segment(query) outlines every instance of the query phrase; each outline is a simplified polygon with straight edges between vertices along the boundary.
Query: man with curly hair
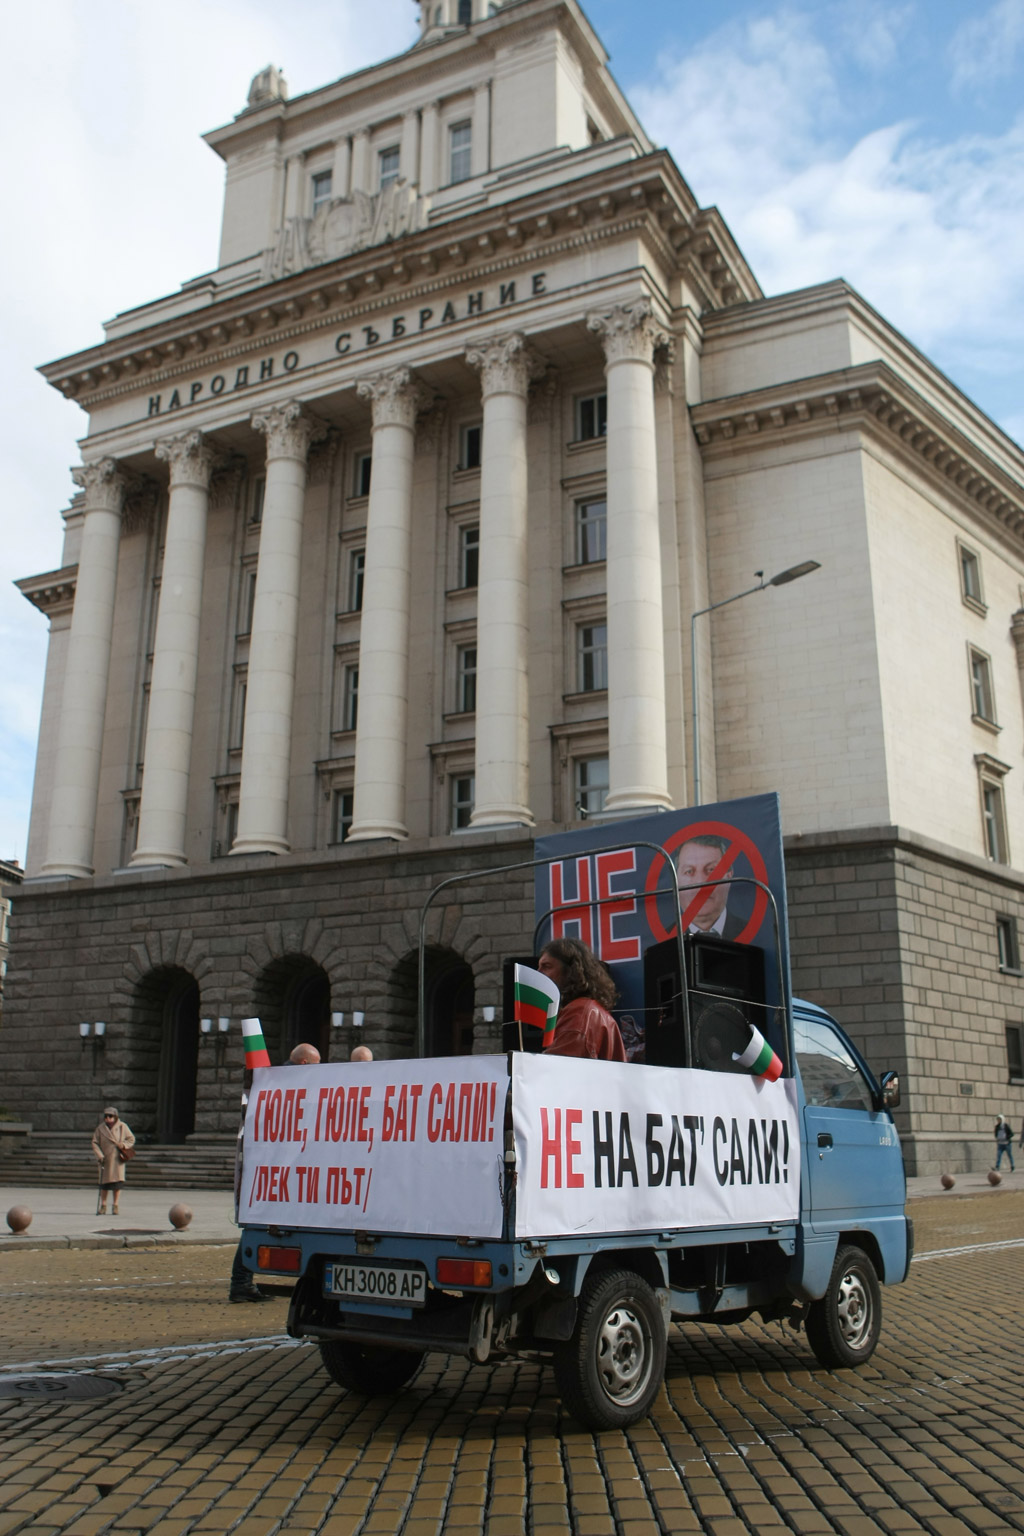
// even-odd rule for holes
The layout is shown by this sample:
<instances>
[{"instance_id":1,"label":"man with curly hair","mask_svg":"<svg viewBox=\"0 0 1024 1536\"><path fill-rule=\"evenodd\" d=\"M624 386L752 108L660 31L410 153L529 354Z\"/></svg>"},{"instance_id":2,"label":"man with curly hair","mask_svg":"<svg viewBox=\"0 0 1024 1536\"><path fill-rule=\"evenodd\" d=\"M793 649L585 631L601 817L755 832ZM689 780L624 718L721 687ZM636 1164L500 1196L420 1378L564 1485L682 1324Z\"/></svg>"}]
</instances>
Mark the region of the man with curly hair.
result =
<instances>
[{"instance_id":1,"label":"man with curly hair","mask_svg":"<svg viewBox=\"0 0 1024 1536\"><path fill-rule=\"evenodd\" d=\"M560 1007L553 1033L544 1046L545 1051L568 1056L623 1062L627 1059L622 1037L617 1022L608 1010L616 1000L617 990L606 967L586 945L575 939L562 938L553 940L545 945L538 962L538 969L556 984L560 993Z\"/></svg>"}]
</instances>

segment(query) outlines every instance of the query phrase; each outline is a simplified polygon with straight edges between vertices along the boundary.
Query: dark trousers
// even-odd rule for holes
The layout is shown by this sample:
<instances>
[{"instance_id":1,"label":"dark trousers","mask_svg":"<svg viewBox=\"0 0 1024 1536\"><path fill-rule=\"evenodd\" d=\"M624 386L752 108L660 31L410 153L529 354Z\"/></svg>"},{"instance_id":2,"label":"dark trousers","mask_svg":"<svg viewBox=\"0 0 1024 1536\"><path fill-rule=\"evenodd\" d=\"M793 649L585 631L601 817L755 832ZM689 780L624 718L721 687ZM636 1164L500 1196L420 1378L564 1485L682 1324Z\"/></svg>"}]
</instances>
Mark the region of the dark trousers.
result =
<instances>
[{"instance_id":1,"label":"dark trousers","mask_svg":"<svg viewBox=\"0 0 1024 1536\"><path fill-rule=\"evenodd\" d=\"M254 1283L252 1272L247 1266L243 1256L242 1240L240 1237L232 1263L229 1295L248 1289Z\"/></svg>"}]
</instances>

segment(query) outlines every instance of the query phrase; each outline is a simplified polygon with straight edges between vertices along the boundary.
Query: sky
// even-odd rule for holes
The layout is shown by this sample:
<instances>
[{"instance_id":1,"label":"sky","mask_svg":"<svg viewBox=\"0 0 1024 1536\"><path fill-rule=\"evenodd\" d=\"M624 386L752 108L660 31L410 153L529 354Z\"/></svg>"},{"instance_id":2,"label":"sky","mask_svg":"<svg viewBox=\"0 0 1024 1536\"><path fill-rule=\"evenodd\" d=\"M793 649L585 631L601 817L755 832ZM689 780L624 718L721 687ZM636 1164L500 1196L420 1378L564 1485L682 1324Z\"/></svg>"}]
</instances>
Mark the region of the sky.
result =
<instances>
[{"instance_id":1,"label":"sky","mask_svg":"<svg viewBox=\"0 0 1024 1536\"><path fill-rule=\"evenodd\" d=\"M667 146L702 204L718 206L767 295L843 276L1019 443L1024 431L1024 0L581 0L609 55L611 69L655 143ZM169 292L216 265L223 180L221 161L199 138L243 108L251 77L269 62L284 70L292 97L401 51L417 36L416 5L407 0L182 0L42 0L16 5L4 9L9 145L0 181L7 230L0 256L0 858L24 861L48 624L11 583L60 566L63 521L86 415L42 381L36 367L102 340L104 319Z\"/></svg>"}]
</instances>

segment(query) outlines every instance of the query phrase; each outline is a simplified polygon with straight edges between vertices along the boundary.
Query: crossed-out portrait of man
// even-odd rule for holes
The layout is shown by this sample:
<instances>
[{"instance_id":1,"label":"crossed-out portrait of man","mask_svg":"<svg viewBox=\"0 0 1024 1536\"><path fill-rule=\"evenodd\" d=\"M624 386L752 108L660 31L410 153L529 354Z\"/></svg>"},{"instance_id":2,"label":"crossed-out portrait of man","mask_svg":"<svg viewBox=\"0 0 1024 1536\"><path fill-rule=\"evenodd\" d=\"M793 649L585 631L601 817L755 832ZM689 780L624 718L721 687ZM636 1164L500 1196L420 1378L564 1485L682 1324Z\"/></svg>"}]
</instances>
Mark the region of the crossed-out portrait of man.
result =
<instances>
[{"instance_id":1,"label":"crossed-out portrait of man","mask_svg":"<svg viewBox=\"0 0 1024 1536\"><path fill-rule=\"evenodd\" d=\"M701 834L681 845L676 856L677 874L681 908L684 914L695 893L709 879L732 880L731 868L716 877L715 872L730 844L728 839L712 834ZM729 884L718 884L708 888L699 907L691 914L687 931L691 934L711 934L730 940L738 939L747 922L728 910Z\"/></svg>"}]
</instances>

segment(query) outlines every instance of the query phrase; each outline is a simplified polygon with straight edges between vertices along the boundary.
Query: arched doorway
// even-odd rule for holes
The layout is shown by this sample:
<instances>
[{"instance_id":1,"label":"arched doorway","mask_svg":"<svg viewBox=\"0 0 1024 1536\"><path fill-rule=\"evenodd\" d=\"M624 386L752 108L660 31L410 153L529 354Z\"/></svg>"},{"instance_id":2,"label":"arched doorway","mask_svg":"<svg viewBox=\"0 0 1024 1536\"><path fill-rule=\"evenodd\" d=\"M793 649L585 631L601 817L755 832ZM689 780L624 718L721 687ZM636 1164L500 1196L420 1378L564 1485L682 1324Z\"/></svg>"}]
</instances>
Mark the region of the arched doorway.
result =
<instances>
[{"instance_id":1,"label":"arched doorway","mask_svg":"<svg viewBox=\"0 0 1024 1536\"><path fill-rule=\"evenodd\" d=\"M428 1056L455 1056L472 1054L475 987L472 969L460 958L449 950L428 949L425 959L426 1051Z\"/></svg>"},{"instance_id":2,"label":"arched doorway","mask_svg":"<svg viewBox=\"0 0 1024 1536\"><path fill-rule=\"evenodd\" d=\"M136 1127L164 1143L181 1143L194 1131L199 1040L199 985L189 972L177 967L158 967L139 983L134 998L126 1102L122 1112L130 1124L134 1113Z\"/></svg>"},{"instance_id":3,"label":"arched doorway","mask_svg":"<svg viewBox=\"0 0 1024 1536\"><path fill-rule=\"evenodd\" d=\"M273 961L261 975L254 991L255 1010L261 1021L268 1051L275 1064L286 1062L293 1047L302 1042L315 1045L324 1061L328 1061L330 1042L330 981L322 967L306 956L292 954Z\"/></svg>"}]
</instances>

